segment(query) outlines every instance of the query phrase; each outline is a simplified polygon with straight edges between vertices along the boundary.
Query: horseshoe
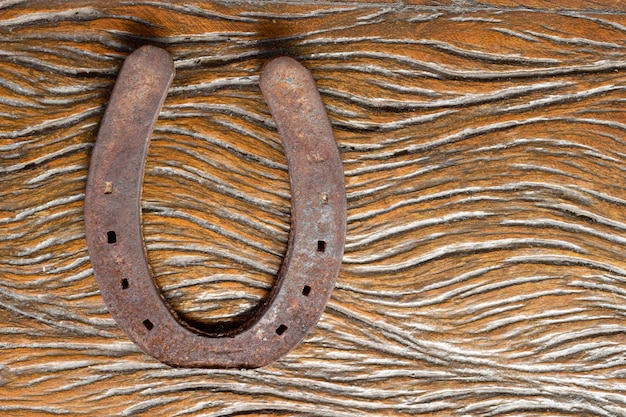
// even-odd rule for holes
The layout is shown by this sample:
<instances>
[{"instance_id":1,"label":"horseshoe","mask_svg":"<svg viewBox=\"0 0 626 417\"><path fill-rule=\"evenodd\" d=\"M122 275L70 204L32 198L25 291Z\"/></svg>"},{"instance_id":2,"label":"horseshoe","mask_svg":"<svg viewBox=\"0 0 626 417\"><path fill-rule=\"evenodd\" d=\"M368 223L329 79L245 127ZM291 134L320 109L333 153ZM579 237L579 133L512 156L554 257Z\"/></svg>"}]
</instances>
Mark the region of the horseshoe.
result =
<instances>
[{"instance_id":1,"label":"horseshoe","mask_svg":"<svg viewBox=\"0 0 626 417\"><path fill-rule=\"evenodd\" d=\"M291 58L281 57L271 60L263 67L260 77L260 87L277 127L287 159L291 193L291 231L284 261L269 297L254 317L232 332L217 334L203 332L180 318L163 297L148 264L141 226L140 202L146 153L152 132L175 72L172 60L166 51L152 46L143 46L131 54L124 62L102 120L90 162L85 199L85 227L89 255L100 291L110 313L129 338L146 353L162 362L176 367L254 368L271 363L294 348L317 323L330 296L342 261L346 230L346 196L342 163L326 112L312 77L304 67Z\"/></svg>"}]
</instances>

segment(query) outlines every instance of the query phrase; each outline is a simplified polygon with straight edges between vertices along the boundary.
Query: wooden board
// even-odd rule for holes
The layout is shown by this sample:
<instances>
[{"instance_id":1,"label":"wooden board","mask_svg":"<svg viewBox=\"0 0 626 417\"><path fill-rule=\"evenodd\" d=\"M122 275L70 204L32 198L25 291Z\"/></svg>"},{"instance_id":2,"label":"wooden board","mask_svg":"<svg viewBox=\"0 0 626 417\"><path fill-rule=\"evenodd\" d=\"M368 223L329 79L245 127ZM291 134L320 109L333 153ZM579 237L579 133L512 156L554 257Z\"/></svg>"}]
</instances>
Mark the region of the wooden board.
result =
<instances>
[{"instance_id":1,"label":"wooden board","mask_svg":"<svg viewBox=\"0 0 626 417\"><path fill-rule=\"evenodd\" d=\"M393 3L125 2L32 2L15 0L0 2L0 411L7 416L70 414L80 415L221 416L252 415L395 416L626 416L626 267L625 120L626 84L626 7L623 2L424 2L410 6ZM348 234L343 266L330 302L317 327L298 348L273 365L257 370L171 369L142 354L114 324L99 294L86 250L82 209L88 162L103 111L124 57L143 43L165 47L175 60L177 74L156 127L149 153L143 195L145 241L157 281L173 308L189 320L214 325L236 321L257 308L268 294L286 248L290 225L288 176L280 142L258 86L258 70L269 57L284 54L295 57L312 71L331 119L344 164L348 197Z\"/></svg>"}]
</instances>

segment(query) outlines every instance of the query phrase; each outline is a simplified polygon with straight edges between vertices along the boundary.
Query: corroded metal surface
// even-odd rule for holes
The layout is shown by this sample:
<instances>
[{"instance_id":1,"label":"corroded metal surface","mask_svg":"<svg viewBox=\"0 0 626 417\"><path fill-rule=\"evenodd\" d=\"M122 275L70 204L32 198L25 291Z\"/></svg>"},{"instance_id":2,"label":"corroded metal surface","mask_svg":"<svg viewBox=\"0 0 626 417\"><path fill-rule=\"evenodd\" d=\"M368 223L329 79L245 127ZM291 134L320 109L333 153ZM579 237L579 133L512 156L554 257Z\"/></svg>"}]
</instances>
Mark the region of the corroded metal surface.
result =
<instances>
[{"instance_id":1,"label":"corroded metal surface","mask_svg":"<svg viewBox=\"0 0 626 417\"><path fill-rule=\"evenodd\" d=\"M99 288L109 310L118 324L144 352L169 365L187 367L259 367L274 361L295 347L318 321L333 288L341 263L345 243L346 201L342 163L323 104L310 73L293 59L283 57L272 60L263 68L260 82L262 91L277 125L288 162L292 196L292 226L287 252L276 283L268 299L256 316L239 328L227 334L206 334L180 319L163 298L148 264L141 228L140 200L146 154L152 131L174 73L172 61L166 51L146 45L131 54L123 65L104 116L90 164L85 203L86 234L90 257Z\"/></svg>"}]
</instances>

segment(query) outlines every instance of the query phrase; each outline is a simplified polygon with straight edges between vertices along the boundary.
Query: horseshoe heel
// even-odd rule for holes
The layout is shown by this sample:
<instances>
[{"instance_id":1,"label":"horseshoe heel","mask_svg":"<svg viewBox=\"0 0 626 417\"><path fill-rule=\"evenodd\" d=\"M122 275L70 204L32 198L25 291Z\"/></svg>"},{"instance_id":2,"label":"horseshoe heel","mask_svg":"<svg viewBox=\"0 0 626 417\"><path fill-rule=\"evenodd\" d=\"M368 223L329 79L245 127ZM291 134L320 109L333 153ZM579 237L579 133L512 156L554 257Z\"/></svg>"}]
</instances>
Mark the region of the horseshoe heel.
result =
<instances>
[{"instance_id":1,"label":"horseshoe heel","mask_svg":"<svg viewBox=\"0 0 626 417\"><path fill-rule=\"evenodd\" d=\"M151 134L175 71L167 51L145 45L130 55L123 65L102 121L90 163L85 200L86 235L89 253L98 285L108 309L119 326L144 352L171 366L186 367L255 368L271 363L295 347L318 321L333 288L343 256L346 229L346 198L342 163L329 121L313 79L308 71L293 59L282 57L267 62L261 73L260 86L278 129L287 159L291 187L292 223L287 252L279 275L269 297L256 316L229 334L207 334L179 318L162 296L149 267L141 227L140 201L145 161Z\"/></svg>"}]
</instances>

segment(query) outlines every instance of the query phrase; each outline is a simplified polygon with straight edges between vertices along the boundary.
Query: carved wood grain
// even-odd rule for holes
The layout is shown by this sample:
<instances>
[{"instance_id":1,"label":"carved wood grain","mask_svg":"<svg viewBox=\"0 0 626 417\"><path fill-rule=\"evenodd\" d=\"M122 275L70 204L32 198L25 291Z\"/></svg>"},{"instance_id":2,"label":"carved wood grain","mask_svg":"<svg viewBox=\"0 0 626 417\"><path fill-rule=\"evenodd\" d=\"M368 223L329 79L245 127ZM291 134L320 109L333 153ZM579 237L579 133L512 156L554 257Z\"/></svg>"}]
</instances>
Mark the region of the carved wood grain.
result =
<instances>
[{"instance_id":1,"label":"carved wood grain","mask_svg":"<svg viewBox=\"0 0 626 417\"><path fill-rule=\"evenodd\" d=\"M7 1L0 3L0 409L4 415L140 415L507 416L626 416L626 260L626 197L624 191L626 74L626 9L622 2L420 2L410 6L393 3L125 2L50 2ZM348 232L344 263L331 300L316 329L298 348L273 365L255 371L171 369L142 354L115 325L99 295L86 250L82 210L87 166L101 116L124 57L146 42L166 48L176 61L177 74L156 127L149 153L143 195L144 231L150 261L166 299L188 320L213 324L238 320L262 303L281 264L289 233L289 181L280 142L258 86L258 70L269 57L285 54L298 58L313 73L330 117L343 158L348 196Z\"/></svg>"}]
</instances>

